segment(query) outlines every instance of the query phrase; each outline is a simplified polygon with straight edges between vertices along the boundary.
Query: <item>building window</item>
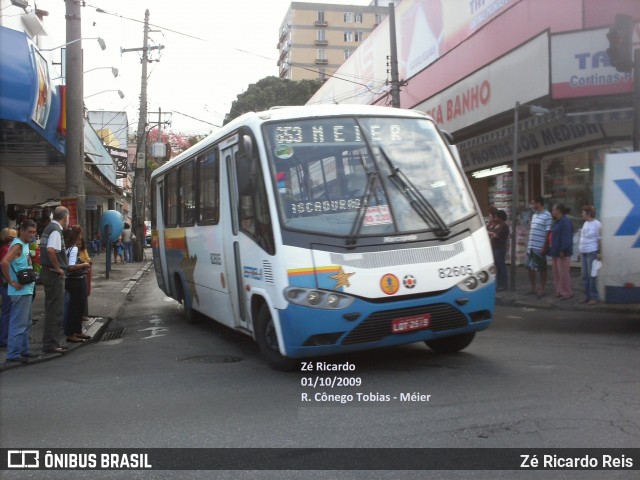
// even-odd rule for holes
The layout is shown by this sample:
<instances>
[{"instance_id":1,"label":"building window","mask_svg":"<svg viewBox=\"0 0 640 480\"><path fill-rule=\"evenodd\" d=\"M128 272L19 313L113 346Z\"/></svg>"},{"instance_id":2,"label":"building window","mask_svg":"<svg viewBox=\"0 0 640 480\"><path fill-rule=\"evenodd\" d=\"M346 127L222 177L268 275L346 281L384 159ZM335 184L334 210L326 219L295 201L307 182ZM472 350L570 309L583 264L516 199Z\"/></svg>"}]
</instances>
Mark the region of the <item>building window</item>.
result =
<instances>
[{"instance_id":1,"label":"building window","mask_svg":"<svg viewBox=\"0 0 640 480\"><path fill-rule=\"evenodd\" d=\"M316 41L317 44L327 44L326 35L326 30L317 30Z\"/></svg>"},{"instance_id":2,"label":"building window","mask_svg":"<svg viewBox=\"0 0 640 480\"><path fill-rule=\"evenodd\" d=\"M323 11L319 11L318 10L317 15L316 25L326 25L325 16L325 12Z\"/></svg>"},{"instance_id":3,"label":"building window","mask_svg":"<svg viewBox=\"0 0 640 480\"><path fill-rule=\"evenodd\" d=\"M362 42L364 38L363 39L364 35L362 31L357 31L359 32L355 32L355 41L358 42Z\"/></svg>"},{"instance_id":4,"label":"building window","mask_svg":"<svg viewBox=\"0 0 640 480\"><path fill-rule=\"evenodd\" d=\"M351 31L345 31L344 34L344 41L347 42L352 42L353 40L353 32Z\"/></svg>"},{"instance_id":5,"label":"building window","mask_svg":"<svg viewBox=\"0 0 640 480\"><path fill-rule=\"evenodd\" d=\"M319 68L318 73L318 79L323 80L323 82L326 78L326 69L324 68Z\"/></svg>"},{"instance_id":6,"label":"building window","mask_svg":"<svg viewBox=\"0 0 640 480\"><path fill-rule=\"evenodd\" d=\"M325 60L326 58L326 50L324 49L318 49L317 52L317 59L321 60Z\"/></svg>"},{"instance_id":7,"label":"building window","mask_svg":"<svg viewBox=\"0 0 640 480\"><path fill-rule=\"evenodd\" d=\"M346 60L353 54L353 50L349 49L348 49L344 51L344 59Z\"/></svg>"},{"instance_id":8,"label":"building window","mask_svg":"<svg viewBox=\"0 0 640 480\"><path fill-rule=\"evenodd\" d=\"M355 13L354 15L354 19L355 23L363 23L363 14L361 13Z\"/></svg>"},{"instance_id":9,"label":"building window","mask_svg":"<svg viewBox=\"0 0 640 480\"><path fill-rule=\"evenodd\" d=\"M344 15L344 23L353 23L353 18L354 14L351 12L345 12Z\"/></svg>"},{"instance_id":10,"label":"building window","mask_svg":"<svg viewBox=\"0 0 640 480\"><path fill-rule=\"evenodd\" d=\"M381 24L385 17L385 15L383 14L377 13L379 14L375 14L375 24L377 25Z\"/></svg>"}]
</instances>

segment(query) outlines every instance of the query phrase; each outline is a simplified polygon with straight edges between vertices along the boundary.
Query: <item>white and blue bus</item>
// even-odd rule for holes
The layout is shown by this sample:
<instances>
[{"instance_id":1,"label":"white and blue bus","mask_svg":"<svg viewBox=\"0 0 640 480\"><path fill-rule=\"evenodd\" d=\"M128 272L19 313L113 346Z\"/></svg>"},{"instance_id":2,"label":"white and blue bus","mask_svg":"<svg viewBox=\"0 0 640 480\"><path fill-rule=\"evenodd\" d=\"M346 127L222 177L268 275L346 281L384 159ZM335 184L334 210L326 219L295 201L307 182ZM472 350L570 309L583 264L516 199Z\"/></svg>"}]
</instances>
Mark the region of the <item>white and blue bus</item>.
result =
<instances>
[{"instance_id":1,"label":"white and blue bus","mask_svg":"<svg viewBox=\"0 0 640 480\"><path fill-rule=\"evenodd\" d=\"M188 320L198 313L254 337L267 363L277 369L292 369L301 358L425 341L436 352L455 352L469 346L477 331L487 328L493 317L495 294L495 269L488 235L475 200L451 146L430 118L419 112L371 106L278 107L265 112L245 114L154 171L151 177L152 244L157 282L164 293L182 303Z\"/></svg>"}]
</instances>

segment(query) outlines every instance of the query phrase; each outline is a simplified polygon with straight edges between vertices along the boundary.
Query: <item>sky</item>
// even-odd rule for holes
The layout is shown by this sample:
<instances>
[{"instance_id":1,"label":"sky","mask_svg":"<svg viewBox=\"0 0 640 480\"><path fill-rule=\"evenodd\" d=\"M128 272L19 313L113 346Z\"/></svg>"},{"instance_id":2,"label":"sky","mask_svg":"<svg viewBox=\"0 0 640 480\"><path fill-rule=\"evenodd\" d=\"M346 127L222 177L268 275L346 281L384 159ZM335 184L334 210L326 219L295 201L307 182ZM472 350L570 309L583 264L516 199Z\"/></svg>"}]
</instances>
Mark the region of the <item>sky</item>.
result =
<instances>
[{"instance_id":1,"label":"sky","mask_svg":"<svg viewBox=\"0 0 640 480\"><path fill-rule=\"evenodd\" d=\"M151 29L149 46L163 45L164 49L151 52L153 63L148 64L148 107L151 121L158 121L158 110L172 112L170 130L191 134L207 134L220 126L233 101L251 84L267 76L279 76L277 68L279 29L290 5L290 0L177 1L125 0L87 0L82 10L82 38L102 37L108 47L102 52L96 40L83 40L85 105L89 110L126 111L133 130L137 127L141 78L141 52L121 52L120 48L142 48L145 9L149 9ZM44 24L48 35L41 46L55 47L64 44L66 40L64 0L30 0L30 5L49 12ZM324 0L318 3L368 5L371 0ZM121 100L116 91L106 92L86 98L103 90L121 90L126 96ZM118 78L114 78L108 66L119 68ZM169 115L163 115L163 121L169 120ZM108 13L101 13L96 10L101 9Z\"/></svg>"}]
</instances>

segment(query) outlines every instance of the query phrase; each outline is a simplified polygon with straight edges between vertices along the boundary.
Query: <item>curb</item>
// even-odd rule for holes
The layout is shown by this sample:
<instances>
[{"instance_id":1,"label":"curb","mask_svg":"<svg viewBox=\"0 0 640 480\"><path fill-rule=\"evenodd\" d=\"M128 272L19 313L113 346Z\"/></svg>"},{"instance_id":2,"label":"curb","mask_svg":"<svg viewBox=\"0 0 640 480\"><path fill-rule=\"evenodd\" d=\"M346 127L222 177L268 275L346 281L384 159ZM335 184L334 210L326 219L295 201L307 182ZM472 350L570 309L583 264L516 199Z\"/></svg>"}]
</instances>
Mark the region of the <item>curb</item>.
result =
<instances>
[{"instance_id":1,"label":"curb","mask_svg":"<svg viewBox=\"0 0 640 480\"><path fill-rule=\"evenodd\" d=\"M549 299L544 299L535 301L517 298L510 298L498 295L496 297L496 305L502 306L541 309L567 310L589 312L597 312L619 314L617 313L632 314L638 314L640 311L637 304L613 304L599 303L595 305L586 305L574 302L569 303L565 301L556 301Z\"/></svg>"},{"instance_id":2,"label":"curb","mask_svg":"<svg viewBox=\"0 0 640 480\"><path fill-rule=\"evenodd\" d=\"M63 354L51 353L43 353L39 356L22 363L4 362L0 364L0 372L20 367L24 367L49 361L69 355L71 353L75 350L99 341L106 329L113 319L110 317L105 318L97 317L96 321L87 330L87 334L91 336L91 339L85 342L72 344L68 343L69 350Z\"/></svg>"}]
</instances>

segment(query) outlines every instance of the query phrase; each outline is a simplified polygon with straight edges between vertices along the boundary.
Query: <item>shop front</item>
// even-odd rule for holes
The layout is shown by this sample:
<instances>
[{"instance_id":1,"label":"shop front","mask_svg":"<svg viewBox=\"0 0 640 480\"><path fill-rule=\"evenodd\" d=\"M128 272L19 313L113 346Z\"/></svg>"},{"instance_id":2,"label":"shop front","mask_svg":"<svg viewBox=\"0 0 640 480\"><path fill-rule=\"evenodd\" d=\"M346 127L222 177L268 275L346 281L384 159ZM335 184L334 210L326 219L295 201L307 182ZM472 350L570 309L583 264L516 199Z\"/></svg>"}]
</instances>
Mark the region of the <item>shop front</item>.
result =
<instances>
[{"instance_id":1,"label":"shop front","mask_svg":"<svg viewBox=\"0 0 640 480\"><path fill-rule=\"evenodd\" d=\"M603 159L606 153L631 150L631 111L632 75L618 72L609 63L607 32L617 13L625 13L640 22L640 3L621 0L610 0L605 4L599 0L565 0L559 3L536 0L490 0L479 2L405 0L396 7L396 21L401 107L419 110L428 114L445 130L452 134L460 152L464 168L484 213L492 206L505 210L512 222L512 207L517 214L516 251L521 263L527 241L531 199L542 194L548 209L556 202L569 206L576 231L582 226L581 211L584 204L594 205L598 211L602 200ZM388 50L390 29L387 18L308 103L364 103L389 105L391 97L389 88L373 80L365 85L340 80L341 76L375 79L387 78L387 65L380 53ZM636 23L633 44L640 44L640 23ZM518 183L518 198L514 200L514 178Z\"/></svg>"},{"instance_id":2,"label":"shop front","mask_svg":"<svg viewBox=\"0 0 640 480\"><path fill-rule=\"evenodd\" d=\"M72 204L75 199L64 199L66 171L64 109L64 86L54 84L51 79L50 65L37 46L26 33L0 26L0 228L16 225L21 219L32 218L40 225L47 221L50 210L53 206L66 202ZM89 122L85 120L84 135L85 150L84 179L87 199L92 199L91 206L95 205L95 210L88 212L87 229L97 228L99 214L118 198L123 196L122 189L116 186L116 176L113 161Z\"/></svg>"}]
</instances>

